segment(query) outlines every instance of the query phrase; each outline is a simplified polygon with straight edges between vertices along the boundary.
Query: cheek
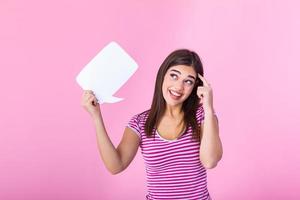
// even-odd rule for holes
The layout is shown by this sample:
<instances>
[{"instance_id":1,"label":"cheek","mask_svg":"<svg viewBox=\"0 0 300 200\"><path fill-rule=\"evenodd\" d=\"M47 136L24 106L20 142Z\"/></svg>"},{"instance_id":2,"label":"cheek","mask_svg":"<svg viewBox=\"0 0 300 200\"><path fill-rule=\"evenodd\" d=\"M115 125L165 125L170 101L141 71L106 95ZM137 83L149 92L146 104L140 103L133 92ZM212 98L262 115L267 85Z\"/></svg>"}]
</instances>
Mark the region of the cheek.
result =
<instances>
[{"instance_id":1,"label":"cheek","mask_svg":"<svg viewBox=\"0 0 300 200\"><path fill-rule=\"evenodd\" d=\"M191 86L186 88L187 93L188 97L192 92L194 88L194 86Z\"/></svg>"},{"instance_id":2,"label":"cheek","mask_svg":"<svg viewBox=\"0 0 300 200\"><path fill-rule=\"evenodd\" d=\"M168 88L169 84L169 80L166 78L165 77L162 85L162 89L164 90Z\"/></svg>"},{"instance_id":3,"label":"cheek","mask_svg":"<svg viewBox=\"0 0 300 200\"><path fill-rule=\"evenodd\" d=\"M165 80L162 85L162 93L164 97L165 97L167 89L167 86Z\"/></svg>"}]
</instances>

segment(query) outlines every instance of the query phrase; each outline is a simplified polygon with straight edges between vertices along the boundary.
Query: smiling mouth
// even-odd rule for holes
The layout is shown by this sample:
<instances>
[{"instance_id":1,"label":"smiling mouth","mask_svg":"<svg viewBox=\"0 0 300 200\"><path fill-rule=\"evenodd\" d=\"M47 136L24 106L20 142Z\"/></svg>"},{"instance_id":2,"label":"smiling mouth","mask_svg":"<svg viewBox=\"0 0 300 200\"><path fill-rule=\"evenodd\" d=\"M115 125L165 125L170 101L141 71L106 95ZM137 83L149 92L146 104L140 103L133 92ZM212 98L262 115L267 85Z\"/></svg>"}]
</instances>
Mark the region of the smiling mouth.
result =
<instances>
[{"instance_id":1,"label":"smiling mouth","mask_svg":"<svg viewBox=\"0 0 300 200\"><path fill-rule=\"evenodd\" d=\"M182 93L179 93L172 90L169 90L169 92L172 98L176 100L178 100L182 95Z\"/></svg>"}]
</instances>

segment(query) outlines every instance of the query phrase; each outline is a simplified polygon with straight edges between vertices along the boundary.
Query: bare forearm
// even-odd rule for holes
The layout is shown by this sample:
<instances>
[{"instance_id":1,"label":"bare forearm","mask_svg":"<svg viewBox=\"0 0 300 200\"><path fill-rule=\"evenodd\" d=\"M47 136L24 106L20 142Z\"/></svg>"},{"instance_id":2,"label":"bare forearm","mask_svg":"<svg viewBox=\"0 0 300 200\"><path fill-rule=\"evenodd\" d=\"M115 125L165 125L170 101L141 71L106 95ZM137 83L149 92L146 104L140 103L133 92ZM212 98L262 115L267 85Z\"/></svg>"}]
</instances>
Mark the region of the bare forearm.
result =
<instances>
[{"instance_id":1,"label":"bare forearm","mask_svg":"<svg viewBox=\"0 0 300 200\"><path fill-rule=\"evenodd\" d=\"M217 118L213 113L213 111L206 111L205 113L205 117L203 125L203 133L200 148L200 158L203 164L208 168L212 168L216 166L218 162L221 158L223 153L221 139L220 141L219 132L219 128Z\"/></svg>"},{"instance_id":2,"label":"bare forearm","mask_svg":"<svg viewBox=\"0 0 300 200\"><path fill-rule=\"evenodd\" d=\"M94 119L94 124L95 124L97 140L98 148L99 151L102 159L106 167L112 174L116 174L122 170L122 164L120 156L118 152L111 141L106 131L101 114L100 115L100 116Z\"/></svg>"}]
</instances>

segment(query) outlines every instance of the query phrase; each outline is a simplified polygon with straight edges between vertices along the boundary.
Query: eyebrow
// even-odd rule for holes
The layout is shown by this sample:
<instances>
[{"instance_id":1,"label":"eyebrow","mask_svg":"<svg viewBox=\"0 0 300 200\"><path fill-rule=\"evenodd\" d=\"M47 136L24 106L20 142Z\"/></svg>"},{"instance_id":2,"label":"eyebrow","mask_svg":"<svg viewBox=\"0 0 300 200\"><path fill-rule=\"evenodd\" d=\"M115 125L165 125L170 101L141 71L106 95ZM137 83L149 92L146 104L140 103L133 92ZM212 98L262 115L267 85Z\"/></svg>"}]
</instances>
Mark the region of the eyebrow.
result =
<instances>
[{"instance_id":1,"label":"eyebrow","mask_svg":"<svg viewBox=\"0 0 300 200\"><path fill-rule=\"evenodd\" d=\"M179 73L180 75L181 73L181 72L177 70L173 69L169 70L172 71ZM187 76L195 80L197 79L193 76L191 75L190 75Z\"/></svg>"}]
</instances>

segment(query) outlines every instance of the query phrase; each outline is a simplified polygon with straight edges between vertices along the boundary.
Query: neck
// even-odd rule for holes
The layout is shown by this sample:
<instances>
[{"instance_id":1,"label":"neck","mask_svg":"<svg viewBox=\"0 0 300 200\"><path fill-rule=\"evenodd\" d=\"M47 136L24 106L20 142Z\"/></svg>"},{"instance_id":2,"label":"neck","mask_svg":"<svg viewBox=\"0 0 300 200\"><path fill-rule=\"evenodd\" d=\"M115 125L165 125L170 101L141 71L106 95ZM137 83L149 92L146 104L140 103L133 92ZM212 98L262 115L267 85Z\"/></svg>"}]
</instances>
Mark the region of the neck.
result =
<instances>
[{"instance_id":1,"label":"neck","mask_svg":"<svg viewBox=\"0 0 300 200\"><path fill-rule=\"evenodd\" d=\"M183 115L185 113L182 110L182 104L175 106L166 105L165 115L164 113L164 115L168 117L176 118Z\"/></svg>"}]
</instances>

